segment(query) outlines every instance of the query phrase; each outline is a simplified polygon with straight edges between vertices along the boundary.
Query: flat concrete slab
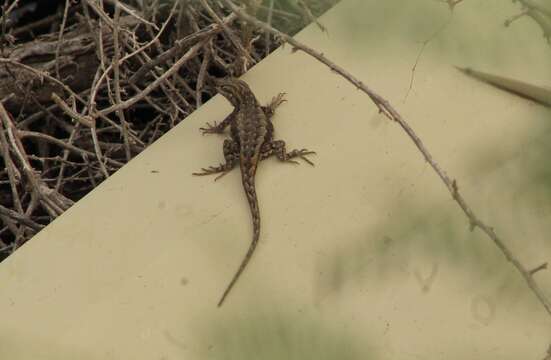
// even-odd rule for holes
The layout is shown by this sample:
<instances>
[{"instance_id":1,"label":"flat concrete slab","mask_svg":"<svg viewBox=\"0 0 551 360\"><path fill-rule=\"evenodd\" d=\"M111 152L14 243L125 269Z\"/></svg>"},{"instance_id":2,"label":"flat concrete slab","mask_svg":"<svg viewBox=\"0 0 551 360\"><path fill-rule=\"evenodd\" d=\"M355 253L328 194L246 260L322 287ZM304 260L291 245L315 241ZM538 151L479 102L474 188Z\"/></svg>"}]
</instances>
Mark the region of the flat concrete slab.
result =
<instances>
[{"instance_id":1,"label":"flat concrete slab","mask_svg":"<svg viewBox=\"0 0 551 360\"><path fill-rule=\"evenodd\" d=\"M249 213L237 170L216 182L190 173L222 161L222 136L200 136L199 126L222 118L232 109L222 97L214 98L83 199L0 266L0 358L13 360L114 359L330 359L543 359L551 333L551 321L495 246L479 233L469 231L467 222L441 183L402 131L378 113L367 97L313 59L286 46L269 57L243 77L263 101L284 90L289 101L279 108L275 118L276 137L285 140L290 148L307 148L317 151L316 166L281 164L275 159L266 160L258 170L257 185L263 224L259 249L222 309L215 304L240 262L252 238ZM323 34L314 24L298 35L300 40L318 49L384 95L402 112L439 162L456 179L467 200L485 221L491 223L527 266L549 261L551 220L549 170L541 167L548 158L551 118L549 110L464 76L453 65L467 66L528 81L551 81L550 51L535 24L526 19L504 29L503 20L519 11L513 4L499 0L460 3L452 15L444 4L430 1L343 1L320 20L330 31ZM544 271L536 278L551 295L551 277ZM421 52L423 40L431 39Z\"/></svg>"}]
</instances>

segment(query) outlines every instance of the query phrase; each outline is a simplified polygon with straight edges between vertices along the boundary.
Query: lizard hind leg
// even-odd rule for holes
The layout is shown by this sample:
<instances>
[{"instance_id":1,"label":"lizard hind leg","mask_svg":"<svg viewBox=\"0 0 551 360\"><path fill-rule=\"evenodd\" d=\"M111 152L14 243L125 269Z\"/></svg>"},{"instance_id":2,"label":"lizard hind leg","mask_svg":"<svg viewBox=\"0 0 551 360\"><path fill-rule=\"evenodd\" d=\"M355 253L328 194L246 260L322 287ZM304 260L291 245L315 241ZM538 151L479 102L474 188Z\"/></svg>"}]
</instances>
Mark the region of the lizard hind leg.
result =
<instances>
[{"instance_id":1,"label":"lizard hind leg","mask_svg":"<svg viewBox=\"0 0 551 360\"><path fill-rule=\"evenodd\" d=\"M215 179L215 181L222 177L231 171L236 165L239 161L239 145L234 141L230 139L226 139L224 142L224 146L223 149L224 153L225 163L221 164L217 166L210 166L207 168L201 168L202 172L193 173L193 175L200 176L215 174L220 174Z\"/></svg>"},{"instance_id":2,"label":"lizard hind leg","mask_svg":"<svg viewBox=\"0 0 551 360\"><path fill-rule=\"evenodd\" d=\"M299 157L314 167L314 163L306 157L306 155L317 154L313 151L310 151L306 149L294 150L287 152L285 142L281 140L275 140L265 145L262 151L262 159L265 159L275 154L280 161L293 163L298 164L298 162L293 158Z\"/></svg>"}]
</instances>

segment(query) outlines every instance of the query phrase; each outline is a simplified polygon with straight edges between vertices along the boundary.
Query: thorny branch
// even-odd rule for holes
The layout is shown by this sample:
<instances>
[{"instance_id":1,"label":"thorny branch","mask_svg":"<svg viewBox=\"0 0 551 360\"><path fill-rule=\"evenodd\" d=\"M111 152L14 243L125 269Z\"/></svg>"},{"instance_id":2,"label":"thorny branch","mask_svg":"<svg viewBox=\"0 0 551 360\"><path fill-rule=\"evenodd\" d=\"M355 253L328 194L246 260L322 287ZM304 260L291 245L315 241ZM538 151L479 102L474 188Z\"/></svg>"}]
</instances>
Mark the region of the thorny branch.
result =
<instances>
[{"instance_id":1,"label":"thorny branch","mask_svg":"<svg viewBox=\"0 0 551 360\"><path fill-rule=\"evenodd\" d=\"M296 13L275 6L272 0L265 6L260 4L254 12L257 17L263 10L269 25L242 11L229 0L174 2L170 8L140 6L136 8L117 1L107 0L103 2L84 0L79 4L64 0L63 14L54 14L34 23L20 25L10 22L6 27L11 12L16 10L20 2L16 0L3 7L0 68L0 152L4 169L0 174L0 221L12 236L0 238L1 251L12 251L42 228L100 182L181 120L181 115L191 113L202 101L203 87L209 76L240 75L258 58L257 53L266 53L284 41L314 57L342 76L366 94L383 114L401 126L443 182L474 228L479 228L488 236L518 271L549 314L551 306L533 278L534 273L546 268L547 263L530 270L519 261L492 228L480 220L461 195L456 181L450 178L434 159L419 137L389 102L352 75L317 51L276 30L272 23L286 24L305 16L310 20L315 19L302 0ZM548 36L550 12L531 0L519 0L523 7L523 14L532 16ZM13 35L22 36L57 23L58 33L12 47ZM240 31L247 23L263 31L264 36L250 36L251 28ZM142 109L152 112L151 121L145 121L134 114ZM449 1L450 8L462 0Z\"/></svg>"},{"instance_id":2,"label":"thorny branch","mask_svg":"<svg viewBox=\"0 0 551 360\"><path fill-rule=\"evenodd\" d=\"M548 2L539 2L532 0L518 0L518 3L520 3L522 9L520 13L510 18L505 21L505 26L508 26L515 21L525 16L527 16L531 18L539 25L543 32L544 37L551 46L551 4Z\"/></svg>"},{"instance_id":3,"label":"thorny branch","mask_svg":"<svg viewBox=\"0 0 551 360\"><path fill-rule=\"evenodd\" d=\"M473 229L478 228L490 238L506 258L520 274L546 311L551 316L551 304L533 277L533 273L520 262L505 243L497 234L494 228L481 221L460 193L457 181L450 178L435 160L420 138L401 115L387 100L343 68L328 59L325 55L310 47L281 32L269 25L247 14L229 0L221 0L242 19L270 33L316 59L343 77L367 95L379 110L389 119L397 123L406 133L442 181L454 199L467 217Z\"/></svg>"}]
</instances>

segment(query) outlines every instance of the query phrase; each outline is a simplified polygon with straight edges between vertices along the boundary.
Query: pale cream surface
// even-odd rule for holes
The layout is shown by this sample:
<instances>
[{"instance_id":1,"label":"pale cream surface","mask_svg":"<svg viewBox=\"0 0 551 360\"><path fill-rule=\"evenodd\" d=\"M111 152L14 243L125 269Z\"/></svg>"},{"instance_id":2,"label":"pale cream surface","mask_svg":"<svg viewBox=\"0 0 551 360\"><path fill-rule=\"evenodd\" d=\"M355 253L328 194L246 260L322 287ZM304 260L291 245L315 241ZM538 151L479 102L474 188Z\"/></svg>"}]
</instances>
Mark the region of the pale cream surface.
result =
<instances>
[{"instance_id":1,"label":"pale cream surface","mask_svg":"<svg viewBox=\"0 0 551 360\"><path fill-rule=\"evenodd\" d=\"M315 166L282 164L273 158L262 163L256 176L262 220L261 242L254 257L222 308L215 305L249 246L252 228L238 169L215 183L211 178L190 176L195 170L222 162L222 136L200 136L199 126L223 118L232 109L222 97L214 98L97 188L0 265L0 359L20 360L158 359L543 359L551 334L551 320L495 246L478 231L469 232L468 223L438 178L400 128L379 114L366 96L311 58L286 46L259 64L244 77L263 102L283 90L289 99L275 114L276 138L286 140L289 149L305 147L316 151ZM537 165L545 165L545 143L551 135L551 111L464 76L453 68L454 64L550 85L551 53L535 24L525 19L505 29L502 22L519 9L503 0L467 1L456 7L452 17L444 4L428 1L344 1L320 19L330 32L324 34L313 24L296 38L320 50L388 99L406 118L482 219L490 223L528 267L550 260L551 207L548 183L541 183ZM545 270L535 277L551 297L551 276ZM423 42L440 30L418 57ZM413 83L411 70L418 58Z\"/></svg>"}]
</instances>

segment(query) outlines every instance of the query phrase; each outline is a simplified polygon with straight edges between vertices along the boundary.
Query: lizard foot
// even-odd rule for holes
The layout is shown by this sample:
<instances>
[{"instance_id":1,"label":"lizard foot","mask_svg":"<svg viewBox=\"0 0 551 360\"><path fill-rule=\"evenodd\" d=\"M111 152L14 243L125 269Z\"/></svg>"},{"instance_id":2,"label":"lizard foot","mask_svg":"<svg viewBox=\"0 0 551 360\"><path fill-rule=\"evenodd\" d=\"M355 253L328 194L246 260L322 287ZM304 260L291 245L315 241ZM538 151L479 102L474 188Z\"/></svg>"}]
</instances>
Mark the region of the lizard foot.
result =
<instances>
[{"instance_id":1,"label":"lizard foot","mask_svg":"<svg viewBox=\"0 0 551 360\"><path fill-rule=\"evenodd\" d=\"M202 127L198 130L201 130L202 131L202 135L214 133L222 133L222 132L216 122L215 122L211 125L210 123L206 123L206 127Z\"/></svg>"},{"instance_id":2,"label":"lizard foot","mask_svg":"<svg viewBox=\"0 0 551 360\"><path fill-rule=\"evenodd\" d=\"M300 157L302 159L309 164L313 166L315 165L312 161L307 158L306 155L315 155L316 153L317 152L306 150L308 149L301 149L299 150L294 150L287 154L288 158ZM291 161L297 163L299 162L293 161Z\"/></svg>"}]
</instances>

